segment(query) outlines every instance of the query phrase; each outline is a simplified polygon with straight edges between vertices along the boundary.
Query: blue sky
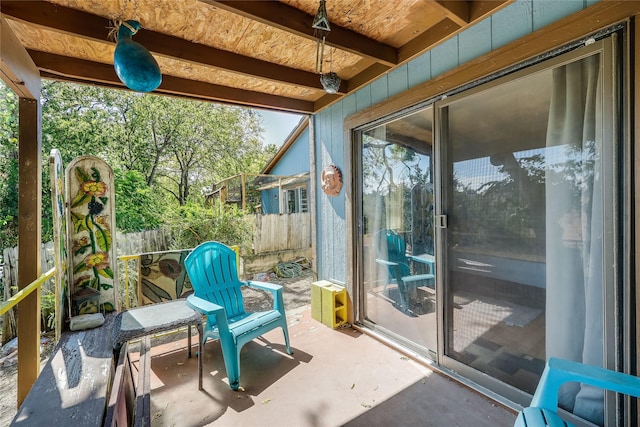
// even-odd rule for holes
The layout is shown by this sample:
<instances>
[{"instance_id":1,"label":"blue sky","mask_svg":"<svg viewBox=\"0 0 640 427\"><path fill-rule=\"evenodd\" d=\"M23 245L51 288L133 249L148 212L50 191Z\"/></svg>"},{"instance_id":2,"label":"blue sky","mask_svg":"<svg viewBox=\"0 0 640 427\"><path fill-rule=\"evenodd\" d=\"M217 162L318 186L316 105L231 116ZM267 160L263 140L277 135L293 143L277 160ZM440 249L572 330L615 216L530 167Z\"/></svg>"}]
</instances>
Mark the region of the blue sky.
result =
<instances>
[{"instance_id":1,"label":"blue sky","mask_svg":"<svg viewBox=\"0 0 640 427\"><path fill-rule=\"evenodd\" d=\"M299 122L302 116L297 114L278 112L266 110L256 110L263 116L263 126L265 130L264 137L265 144L275 144L278 148L283 144L285 139L296 126Z\"/></svg>"}]
</instances>

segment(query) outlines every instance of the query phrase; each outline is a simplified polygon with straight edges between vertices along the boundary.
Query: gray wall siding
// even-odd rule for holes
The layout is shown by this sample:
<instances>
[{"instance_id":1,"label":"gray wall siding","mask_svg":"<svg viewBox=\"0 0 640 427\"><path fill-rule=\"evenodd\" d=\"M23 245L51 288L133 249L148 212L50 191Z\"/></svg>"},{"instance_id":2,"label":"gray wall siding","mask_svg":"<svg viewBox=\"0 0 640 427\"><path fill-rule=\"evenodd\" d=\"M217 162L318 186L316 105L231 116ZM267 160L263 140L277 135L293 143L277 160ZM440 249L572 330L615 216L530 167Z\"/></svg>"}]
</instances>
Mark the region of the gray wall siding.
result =
<instances>
[{"instance_id":1,"label":"gray wall siding","mask_svg":"<svg viewBox=\"0 0 640 427\"><path fill-rule=\"evenodd\" d=\"M351 141L344 141L343 120L349 115L372 106L496 49L569 15L582 10L597 1L591 0L519 0L460 34L455 36L415 59L357 91L350 96L313 116L315 127L315 143L317 170L316 182L320 183L321 170L327 165L334 164L343 171L345 146ZM319 278L346 282L346 258L345 187L337 197L328 197L318 188L315 202L317 206L317 262ZM345 181L344 186L352 185Z\"/></svg>"}]
</instances>

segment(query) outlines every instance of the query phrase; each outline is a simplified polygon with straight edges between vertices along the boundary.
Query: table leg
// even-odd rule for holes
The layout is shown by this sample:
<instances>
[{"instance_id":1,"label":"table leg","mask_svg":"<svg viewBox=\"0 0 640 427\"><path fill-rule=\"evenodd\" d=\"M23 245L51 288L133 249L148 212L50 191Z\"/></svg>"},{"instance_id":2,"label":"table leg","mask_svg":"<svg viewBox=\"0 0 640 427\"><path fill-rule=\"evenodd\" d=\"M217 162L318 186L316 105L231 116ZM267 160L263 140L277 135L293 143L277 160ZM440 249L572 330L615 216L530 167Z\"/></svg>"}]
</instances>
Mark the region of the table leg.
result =
<instances>
[{"instance_id":1,"label":"table leg","mask_svg":"<svg viewBox=\"0 0 640 427\"><path fill-rule=\"evenodd\" d=\"M189 323L188 328L188 358L191 358L192 354L191 345L191 337L192 329L191 331L191 326Z\"/></svg>"}]
</instances>

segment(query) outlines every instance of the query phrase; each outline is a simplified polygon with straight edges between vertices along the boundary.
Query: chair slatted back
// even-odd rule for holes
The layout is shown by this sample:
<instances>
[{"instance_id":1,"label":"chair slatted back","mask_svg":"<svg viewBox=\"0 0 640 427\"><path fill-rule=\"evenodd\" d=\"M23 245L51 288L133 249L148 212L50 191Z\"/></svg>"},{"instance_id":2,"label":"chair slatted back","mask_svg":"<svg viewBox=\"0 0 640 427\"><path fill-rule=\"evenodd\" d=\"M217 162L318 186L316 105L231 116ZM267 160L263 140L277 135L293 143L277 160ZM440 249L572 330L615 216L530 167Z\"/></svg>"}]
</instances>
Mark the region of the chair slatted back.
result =
<instances>
[{"instance_id":1,"label":"chair slatted back","mask_svg":"<svg viewBox=\"0 0 640 427\"><path fill-rule=\"evenodd\" d=\"M389 229L383 229L378 232L377 239L378 257L387 261L399 264L400 272L401 276L406 276L410 274L410 270L406 254L406 245L404 240L396 231ZM393 278L396 273L393 268L389 268L389 273Z\"/></svg>"},{"instance_id":2,"label":"chair slatted back","mask_svg":"<svg viewBox=\"0 0 640 427\"><path fill-rule=\"evenodd\" d=\"M221 243L212 241L201 244L188 255L185 260L185 265L194 289L195 295L199 297L224 307L228 318L245 313L241 288L242 283L238 278L236 263L236 254L232 249Z\"/></svg>"}]
</instances>

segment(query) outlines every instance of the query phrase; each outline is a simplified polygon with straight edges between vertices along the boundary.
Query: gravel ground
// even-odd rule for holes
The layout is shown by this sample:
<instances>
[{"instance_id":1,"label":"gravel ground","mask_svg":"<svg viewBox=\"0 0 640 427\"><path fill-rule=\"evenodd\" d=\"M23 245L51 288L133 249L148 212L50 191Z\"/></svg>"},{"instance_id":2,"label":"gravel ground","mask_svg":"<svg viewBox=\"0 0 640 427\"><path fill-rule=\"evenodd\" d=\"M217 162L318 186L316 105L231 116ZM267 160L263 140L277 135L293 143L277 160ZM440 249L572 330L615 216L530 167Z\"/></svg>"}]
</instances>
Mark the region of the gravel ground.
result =
<instances>
[{"instance_id":1,"label":"gravel ground","mask_svg":"<svg viewBox=\"0 0 640 427\"><path fill-rule=\"evenodd\" d=\"M279 284L283 286L283 294L285 309L290 310L305 305L310 304L310 290L313 279L313 275L310 269L305 269L300 276L292 278L280 278L273 275L264 281ZM245 306L252 311L257 311L261 309L268 309L272 304L270 296L267 292L245 288L243 291Z\"/></svg>"}]
</instances>

